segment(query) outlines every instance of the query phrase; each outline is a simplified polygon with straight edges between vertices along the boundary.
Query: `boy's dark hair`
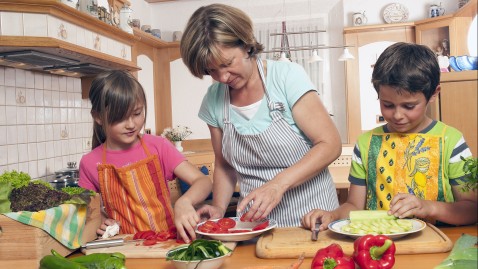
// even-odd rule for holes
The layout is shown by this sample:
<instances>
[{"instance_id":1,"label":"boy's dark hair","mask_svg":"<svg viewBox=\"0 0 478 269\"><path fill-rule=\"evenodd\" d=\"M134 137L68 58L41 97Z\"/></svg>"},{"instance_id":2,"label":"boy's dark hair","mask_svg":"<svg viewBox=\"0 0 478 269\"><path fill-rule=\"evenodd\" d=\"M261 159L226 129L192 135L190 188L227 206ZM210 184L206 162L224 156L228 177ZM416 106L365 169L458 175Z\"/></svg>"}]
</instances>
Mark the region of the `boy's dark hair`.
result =
<instances>
[{"instance_id":1,"label":"boy's dark hair","mask_svg":"<svg viewBox=\"0 0 478 269\"><path fill-rule=\"evenodd\" d=\"M411 43L398 42L386 48L376 61L372 75L372 83L378 94L380 85L388 85L396 88L399 92L403 90L413 93L422 92L428 102L431 98L440 82L440 68L436 56L432 50L425 46Z\"/></svg>"}]
</instances>

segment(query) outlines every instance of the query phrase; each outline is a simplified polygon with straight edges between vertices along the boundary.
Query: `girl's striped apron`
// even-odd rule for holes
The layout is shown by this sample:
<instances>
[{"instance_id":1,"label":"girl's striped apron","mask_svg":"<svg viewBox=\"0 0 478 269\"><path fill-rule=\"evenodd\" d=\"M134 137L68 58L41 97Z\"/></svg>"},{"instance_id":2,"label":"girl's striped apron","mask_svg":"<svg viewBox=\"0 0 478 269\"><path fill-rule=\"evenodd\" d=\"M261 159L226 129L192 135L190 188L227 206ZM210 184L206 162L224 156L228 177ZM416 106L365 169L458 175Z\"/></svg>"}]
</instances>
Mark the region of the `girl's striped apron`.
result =
<instances>
[{"instance_id":1,"label":"girl's striped apron","mask_svg":"<svg viewBox=\"0 0 478 269\"><path fill-rule=\"evenodd\" d=\"M225 159L236 171L241 193L241 200L253 190L273 179L278 173L299 161L310 149L311 145L294 131L282 115L283 106L280 102L271 102L265 83L265 77L263 71L262 61L257 59L258 67L265 91L272 122L270 126L260 134L247 135L239 134L230 120L230 98L228 85L225 87L224 118L224 126L222 142L223 146L222 153ZM339 206L335 187L327 167L322 172L299 186L285 192L281 201L271 212L269 217L276 220L280 227L299 226L301 217L316 207L325 210L334 210Z\"/></svg>"},{"instance_id":2,"label":"girl's striped apron","mask_svg":"<svg viewBox=\"0 0 478 269\"><path fill-rule=\"evenodd\" d=\"M103 163L98 166L100 189L103 201L108 217L120 221L121 225L120 233L125 234L135 233L139 231L149 230L160 231L167 231L174 226L173 218L174 218L169 191L159 161L158 156L151 154L141 138L140 139L141 144L147 155L146 158L135 163L119 168L111 164L106 164L106 142L103 151Z\"/></svg>"}]
</instances>

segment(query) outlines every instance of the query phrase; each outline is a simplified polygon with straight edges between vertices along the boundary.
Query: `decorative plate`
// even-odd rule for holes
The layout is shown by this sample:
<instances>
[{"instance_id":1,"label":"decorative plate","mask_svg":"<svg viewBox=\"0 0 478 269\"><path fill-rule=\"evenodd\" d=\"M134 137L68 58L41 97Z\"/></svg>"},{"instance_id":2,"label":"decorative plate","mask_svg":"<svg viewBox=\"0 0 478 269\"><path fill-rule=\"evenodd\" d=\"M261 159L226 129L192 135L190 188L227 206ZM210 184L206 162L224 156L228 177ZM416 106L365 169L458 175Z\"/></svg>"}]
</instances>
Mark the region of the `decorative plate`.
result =
<instances>
[{"instance_id":1,"label":"decorative plate","mask_svg":"<svg viewBox=\"0 0 478 269\"><path fill-rule=\"evenodd\" d=\"M400 233L386 234L385 235L392 239L397 239L407 235L415 233L420 231L426 228L426 224L424 221L417 219L411 219L412 221L413 228L409 231ZM339 234L345 235L354 239L358 238L359 237L363 235L349 233L342 231L341 227L350 223L350 219L341 219L343 220L338 220L330 223L328 226L329 230Z\"/></svg>"},{"instance_id":2,"label":"decorative plate","mask_svg":"<svg viewBox=\"0 0 478 269\"><path fill-rule=\"evenodd\" d=\"M406 21L408 18L409 13L407 8L404 6L398 3L393 3L391 4L386 6L383 12L383 16L386 23L397 23Z\"/></svg>"}]
</instances>

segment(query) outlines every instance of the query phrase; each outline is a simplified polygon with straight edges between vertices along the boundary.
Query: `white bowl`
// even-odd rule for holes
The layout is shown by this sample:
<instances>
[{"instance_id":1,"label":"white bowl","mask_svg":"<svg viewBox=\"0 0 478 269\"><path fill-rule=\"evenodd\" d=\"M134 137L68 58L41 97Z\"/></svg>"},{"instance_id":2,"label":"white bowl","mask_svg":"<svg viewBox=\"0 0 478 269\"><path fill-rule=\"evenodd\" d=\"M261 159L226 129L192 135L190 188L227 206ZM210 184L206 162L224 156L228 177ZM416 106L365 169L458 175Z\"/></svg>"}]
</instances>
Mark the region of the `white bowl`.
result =
<instances>
[{"instance_id":1,"label":"white bowl","mask_svg":"<svg viewBox=\"0 0 478 269\"><path fill-rule=\"evenodd\" d=\"M227 254L219 257L197 261L187 261L171 260L171 262L174 266L177 269L217 269L221 267L225 260L232 252L231 252Z\"/></svg>"}]
</instances>

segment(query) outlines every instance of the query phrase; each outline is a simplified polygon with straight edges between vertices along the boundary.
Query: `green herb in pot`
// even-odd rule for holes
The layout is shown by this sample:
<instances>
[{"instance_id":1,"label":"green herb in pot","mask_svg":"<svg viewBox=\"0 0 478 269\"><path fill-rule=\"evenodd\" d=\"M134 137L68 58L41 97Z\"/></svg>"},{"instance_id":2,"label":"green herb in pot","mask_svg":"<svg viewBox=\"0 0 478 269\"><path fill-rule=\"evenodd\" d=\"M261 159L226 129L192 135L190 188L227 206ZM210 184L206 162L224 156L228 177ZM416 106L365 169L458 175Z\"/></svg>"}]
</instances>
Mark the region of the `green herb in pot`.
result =
<instances>
[{"instance_id":1,"label":"green herb in pot","mask_svg":"<svg viewBox=\"0 0 478 269\"><path fill-rule=\"evenodd\" d=\"M463 192L474 191L478 188L478 158L475 158L471 157L466 159L462 157L460 158L464 161L465 161L463 168L463 170L465 173L464 179L462 180L463 184L462 190Z\"/></svg>"}]
</instances>

